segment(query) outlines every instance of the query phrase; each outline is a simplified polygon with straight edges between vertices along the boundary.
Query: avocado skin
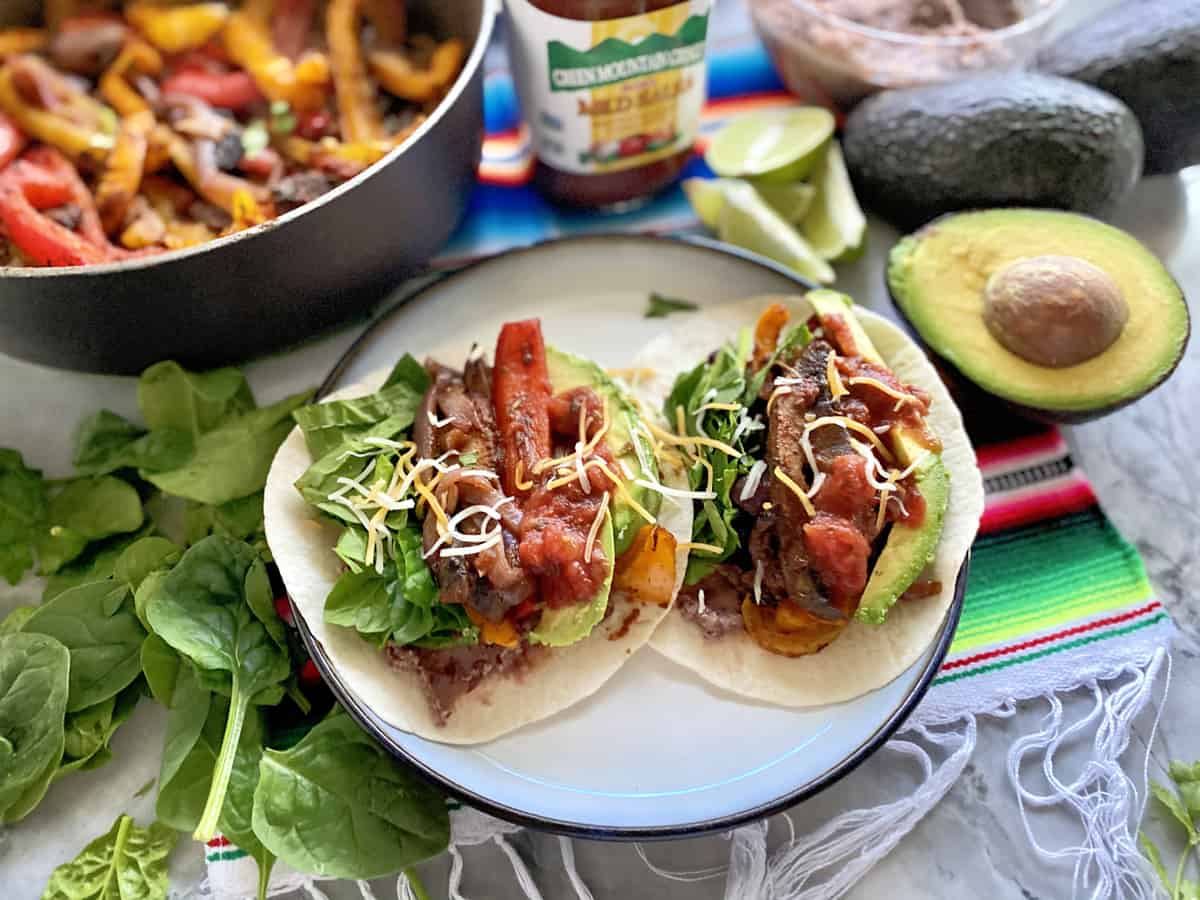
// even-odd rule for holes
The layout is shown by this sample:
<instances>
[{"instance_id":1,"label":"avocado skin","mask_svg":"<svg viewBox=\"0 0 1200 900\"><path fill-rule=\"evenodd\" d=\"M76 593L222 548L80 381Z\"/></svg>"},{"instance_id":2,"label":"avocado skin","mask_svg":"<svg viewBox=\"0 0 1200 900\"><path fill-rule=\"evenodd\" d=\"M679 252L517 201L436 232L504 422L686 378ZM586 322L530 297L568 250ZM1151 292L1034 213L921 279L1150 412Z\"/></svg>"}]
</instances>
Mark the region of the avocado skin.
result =
<instances>
[{"instance_id":1,"label":"avocado skin","mask_svg":"<svg viewBox=\"0 0 1200 900\"><path fill-rule=\"evenodd\" d=\"M1125 102L1139 119L1146 140L1145 174L1169 174L1200 161L1200 4L1193 0L1144 0L1124 3L1066 35L1042 51L1036 63L1040 70L1085 82L1110 93Z\"/></svg>"},{"instance_id":2,"label":"avocado skin","mask_svg":"<svg viewBox=\"0 0 1200 900\"><path fill-rule=\"evenodd\" d=\"M1059 208L1102 215L1122 200L1140 177L1144 153L1141 130L1133 113L1122 102L1097 89L1059 77L1027 72L984 74L945 84L883 92L858 105L845 125L843 150L857 191L869 207L901 229L910 230L942 214L970 208L1015 205Z\"/></svg>"},{"instance_id":3,"label":"avocado skin","mask_svg":"<svg viewBox=\"0 0 1200 900\"><path fill-rule=\"evenodd\" d=\"M1158 388L1173 375L1186 354L1192 333L1190 309L1185 302L1186 330L1179 352L1168 368L1151 384L1141 391L1123 398L1119 401L1087 410L1073 411L1055 410L1019 403L991 393L978 385L930 346L905 311L889 275L890 265L884 265L883 281L892 306L905 328L922 349L945 374L943 378L954 389L1000 404L1017 415L1036 422L1053 425L1079 425L1099 419L1132 404ZM902 238L896 245L918 237L927 229L936 229L939 221L952 215L948 213L929 221L920 231ZM971 403L960 400L958 405L965 410L970 407Z\"/></svg>"}]
</instances>

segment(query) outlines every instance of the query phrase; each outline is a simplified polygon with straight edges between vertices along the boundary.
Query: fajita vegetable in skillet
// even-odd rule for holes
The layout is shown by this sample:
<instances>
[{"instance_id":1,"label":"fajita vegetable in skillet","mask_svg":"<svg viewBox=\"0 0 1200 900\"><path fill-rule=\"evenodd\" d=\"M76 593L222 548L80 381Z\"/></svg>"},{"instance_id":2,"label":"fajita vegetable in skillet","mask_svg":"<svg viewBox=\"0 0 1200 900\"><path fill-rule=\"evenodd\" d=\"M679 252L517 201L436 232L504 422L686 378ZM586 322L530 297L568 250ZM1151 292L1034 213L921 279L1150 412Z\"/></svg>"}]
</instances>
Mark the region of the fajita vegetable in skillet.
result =
<instances>
[{"instance_id":1,"label":"fajita vegetable in skillet","mask_svg":"<svg viewBox=\"0 0 1200 900\"><path fill-rule=\"evenodd\" d=\"M759 299L707 310L645 349L638 362L669 377L682 359L703 361L669 381L660 375L657 398L681 439L693 489L700 491L685 582L672 614L656 634L652 646L719 685L771 702L803 706L845 700L890 681L919 656L940 626L982 509L982 484L958 413L928 361L900 330L830 291L813 291L804 298Z\"/></svg>"},{"instance_id":2,"label":"fajita vegetable in skillet","mask_svg":"<svg viewBox=\"0 0 1200 900\"><path fill-rule=\"evenodd\" d=\"M642 644L669 609L683 572L692 511L659 478L683 484L683 473L661 473L630 399L593 362L546 347L536 319L504 325L497 342L494 368L475 347L460 371L431 358L423 365L406 355L374 393L327 402L296 412L300 427L283 446L269 476L265 505L268 539L290 595L351 689L376 712L397 726L445 742L483 741L546 716L592 693Z\"/></svg>"}]
</instances>

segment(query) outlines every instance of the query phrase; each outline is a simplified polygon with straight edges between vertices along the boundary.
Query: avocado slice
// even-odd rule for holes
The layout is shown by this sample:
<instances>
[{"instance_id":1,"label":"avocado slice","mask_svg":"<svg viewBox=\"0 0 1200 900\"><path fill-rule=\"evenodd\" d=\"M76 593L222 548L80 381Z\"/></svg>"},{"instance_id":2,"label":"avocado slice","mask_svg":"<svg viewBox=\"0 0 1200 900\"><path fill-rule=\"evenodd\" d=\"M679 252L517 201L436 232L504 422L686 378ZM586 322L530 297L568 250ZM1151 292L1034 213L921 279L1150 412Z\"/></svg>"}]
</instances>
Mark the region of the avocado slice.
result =
<instances>
[{"instance_id":1,"label":"avocado slice","mask_svg":"<svg viewBox=\"0 0 1200 900\"><path fill-rule=\"evenodd\" d=\"M1009 402L1023 412L1048 421L1073 422L1091 419L1138 399L1166 379L1182 357L1190 332L1189 310L1179 286L1155 256L1131 235L1088 217L1058 211L1027 209L998 209L946 216L900 241L891 251L886 278L893 300L921 338L935 352L981 388ZM985 299L995 276L1016 263L1049 256L1078 258L1099 270L1119 291L1128 307L1128 318L1112 343L1084 361L1056 368L1016 354L996 337L985 320Z\"/></svg>"},{"instance_id":2,"label":"avocado slice","mask_svg":"<svg viewBox=\"0 0 1200 900\"><path fill-rule=\"evenodd\" d=\"M593 361L547 346L546 351L548 372L553 390L558 393L580 386L590 387L607 402L610 425L605 440L618 464L622 463L640 479L658 482L657 461L643 431L637 427L638 415L632 403L614 381ZM616 559L629 548L644 520L620 494L612 496L611 517L615 553L609 558ZM636 485L631 481L625 485L631 496L651 514L657 514L663 497L658 493Z\"/></svg>"},{"instance_id":3,"label":"avocado slice","mask_svg":"<svg viewBox=\"0 0 1200 900\"><path fill-rule=\"evenodd\" d=\"M873 567L856 612L856 619L871 624L882 624L894 603L917 578L933 558L940 539L949 498L949 476L939 453L929 452L911 431L902 427L893 427L888 434L889 443L899 462L906 467L919 458L924 459L913 474L926 505L925 515L919 525L914 526L901 522L893 523L886 542ZM881 365L887 365L854 315L852 300L844 294L820 289L807 295L819 318L834 315L840 316L849 328L859 355Z\"/></svg>"},{"instance_id":4,"label":"avocado slice","mask_svg":"<svg viewBox=\"0 0 1200 900\"><path fill-rule=\"evenodd\" d=\"M1143 0L1118 4L1091 21L1072 30L1041 52L1036 65L1040 70L1081 81L1108 92L1128 105L1140 122L1145 138L1145 174L1167 174L1200 162L1200 67L1200 5L1176 0Z\"/></svg>"},{"instance_id":5,"label":"avocado slice","mask_svg":"<svg viewBox=\"0 0 1200 900\"><path fill-rule=\"evenodd\" d=\"M608 604L615 568L610 564L604 583L591 601L555 609L545 609L536 628L529 633L528 637L531 642L554 647L568 646L586 638L603 618ZM607 515L597 538L597 544L602 548L607 560L615 560L613 517Z\"/></svg>"},{"instance_id":6,"label":"avocado slice","mask_svg":"<svg viewBox=\"0 0 1200 900\"><path fill-rule=\"evenodd\" d=\"M1141 129L1132 111L1119 100L1088 85L1046 74L1007 71L955 79L941 84L881 92L858 105L846 121L842 147L859 199L870 209L905 230L920 226L938 215L959 210L1006 206L1044 206L1097 214L1107 213L1132 189L1141 173L1144 151Z\"/></svg>"}]
</instances>

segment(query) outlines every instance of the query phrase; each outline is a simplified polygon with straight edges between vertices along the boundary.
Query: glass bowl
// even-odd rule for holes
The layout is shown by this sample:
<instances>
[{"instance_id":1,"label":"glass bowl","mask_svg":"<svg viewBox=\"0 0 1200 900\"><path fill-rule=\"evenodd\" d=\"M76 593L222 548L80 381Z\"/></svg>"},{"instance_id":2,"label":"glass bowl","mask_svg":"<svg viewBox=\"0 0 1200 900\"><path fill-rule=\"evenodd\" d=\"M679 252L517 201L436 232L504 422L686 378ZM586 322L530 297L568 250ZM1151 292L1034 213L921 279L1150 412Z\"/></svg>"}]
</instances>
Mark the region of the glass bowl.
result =
<instances>
[{"instance_id":1,"label":"glass bowl","mask_svg":"<svg viewBox=\"0 0 1200 900\"><path fill-rule=\"evenodd\" d=\"M941 82L984 70L1022 67L1037 52L1068 0L963 0L961 8L956 0L748 0L753 22L787 88L804 100L826 106L847 108L877 90ZM923 15L927 16L928 29L924 34L889 29L885 26ZM937 19L936 11L965 10L968 21L980 24L966 27ZM831 10L860 9L860 18L873 20L885 27L863 24ZM1014 23L1005 9L1020 16Z\"/></svg>"}]
</instances>

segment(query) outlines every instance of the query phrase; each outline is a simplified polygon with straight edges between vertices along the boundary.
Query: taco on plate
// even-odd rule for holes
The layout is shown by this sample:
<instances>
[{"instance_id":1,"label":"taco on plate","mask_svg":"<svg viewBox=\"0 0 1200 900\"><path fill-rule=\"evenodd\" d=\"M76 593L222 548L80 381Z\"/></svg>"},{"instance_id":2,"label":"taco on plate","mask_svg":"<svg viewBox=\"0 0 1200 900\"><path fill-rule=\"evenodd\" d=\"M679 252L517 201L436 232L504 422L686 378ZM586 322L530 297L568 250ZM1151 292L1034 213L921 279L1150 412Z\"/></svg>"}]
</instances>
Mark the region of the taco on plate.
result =
<instances>
[{"instance_id":1,"label":"taco on plate","mask_svg":"<svg viewBox=\"0 0 1200 900\"><path fill-rule=\"evenodd\" d=\"M692 506L672 499L670 484L686 485L686 474L659 467L629 397L593 362L545 346L537 319L504 325L491 366L475 348L461 369L405 355L392 371L295 413L299 426L281 448L268 478L265 501L267 539L290 596L348 688L381 717L400 728L445 743L486 741L560 710L594 692L649 636L669 609L684 572Z\"/></svg>"},{"instance_id":2,"label":"taco on plate","mask_svg":"<svg viewBox=\"0 0 1200 900\"><path fill-rule=\"evenodd\" d=\"M756 298L702 310L643 350L636 363L656 373L639 388L647 402L662 405L697 499L684 588L651 642L655 649L723 688L776 704L802 706L843 701L888 683L916 660L941 628L983 508L982 481L958 411L926 356L899 328L831 291L812 291L804 297Z\"/></svg>"}]
</instances>

